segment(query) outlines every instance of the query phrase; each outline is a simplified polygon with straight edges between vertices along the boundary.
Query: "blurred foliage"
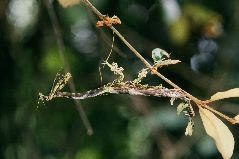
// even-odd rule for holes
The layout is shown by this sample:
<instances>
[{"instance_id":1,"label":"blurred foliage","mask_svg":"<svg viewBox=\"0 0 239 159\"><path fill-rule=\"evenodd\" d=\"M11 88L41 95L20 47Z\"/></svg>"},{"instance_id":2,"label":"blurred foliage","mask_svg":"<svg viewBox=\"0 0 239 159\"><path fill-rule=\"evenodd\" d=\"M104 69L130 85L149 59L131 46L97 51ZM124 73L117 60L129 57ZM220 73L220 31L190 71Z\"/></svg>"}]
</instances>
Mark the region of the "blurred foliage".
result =
<instances>
[{"instance_id":1,"label":"blurred foliage","mask_svg":"<svg viewBox=\"0 0 239 159\"><path fill-rule=\"evenodd\" d=\"M44 4L39 0L0 0L0 69L1 73L0 84L0 99L1 103L0 120L0 158L11 159L19 158L50 159L90 159L153 158L185 158L219 158L220 154L215 150L215 146L211 139L207 136L202 126L200 120L196 120L196 127L192 137L185 137L184 133L187 122L183 116L176 116L176 106L169 106L169 99L161 99L149 97L131 97L123 95L112 95L88 99L81 102L94 129L94 136L88 136L72 100L64 99L57 99L37 108L38 91L49 92L56 73L64 67L58 52L58 48L49 16ZM216 91L226 90L239 85L238 59L239 44L239 4L238 0L225 1L221 0L217 1L161 0L100 0L92 0L98 9L110 16L117 15L121 20L123 24L117 27L126 38L152 63L151 52L154 48L160 47L170 53L173 58L181 60L182 64L159 70L170 79L189 92L204 99ZM60 24L66 48L65 52L78 91L84 91L101 86L98 68L103 59L108 55L112 39L112 33L105 28L95 28L96 17L82 5L77 5L64 10L56 1L52 1ZM116 38L114 50L110 60L118 62L125 70L128 79L132 79L143 66L137 58ZM239 111L239 102L235 100L226 100L226 102L218 102L217 108L231 115ZM103 84L115 78L106 67L103 71ZM167 84L152 76L142 82L150 84ZM235 137L236 143L239 139L237 126L229 125ZM239 158L238 144L236 144L233 158Z\"/></svg>"}]
</instances>

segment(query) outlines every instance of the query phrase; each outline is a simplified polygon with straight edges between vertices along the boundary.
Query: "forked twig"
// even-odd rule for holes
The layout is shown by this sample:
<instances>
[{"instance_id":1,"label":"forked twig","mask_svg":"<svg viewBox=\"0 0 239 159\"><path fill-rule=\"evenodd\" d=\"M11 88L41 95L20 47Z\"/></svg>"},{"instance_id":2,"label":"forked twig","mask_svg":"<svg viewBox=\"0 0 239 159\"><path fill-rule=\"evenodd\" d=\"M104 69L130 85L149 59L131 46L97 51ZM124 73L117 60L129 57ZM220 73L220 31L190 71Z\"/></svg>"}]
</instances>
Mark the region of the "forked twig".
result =
<instances>
[{"instance_id":1,"label":"forked twig","mask_svg":"<svg viewBox=\"0 0 239 159\"><path fill-rule=\"evenodd\" d=\"M123 36L115 27L111 25L107 25L125 44L142 62L146 65L146 67L150 69L152 73L156 75L165 81L173 87L180 90L184 91L188 98L189 98L195 102L195 103L200 104L202 101L188 93L182 89L177 85L160 73L146 60ZM97 16L101 19L103 19L105 16L88 1L90 0L83 0L83 1Z\"/></svg>"},{"instance_id":2,"label":"forked twig","mask_svg":"<svg viewBox=\"0 0 239 159\"><path fill-rule=\"evenodd\" d=\"M113 25L105 25L107 26L118 36L133 53L144 63L149 70L151 70L151 73L156 75L160 78L162 79L176 89L178 89L182 91L186 96L187 97L194 102L199 107L205 107L204 103L205 102L201 100L192 95L181 88L173 82L163 75L157 71L157 69L153 66L134 48L124 37ZM81 0L101 19L102 20L104 20L105 16L99 10L93 6L89 0ZM219 112L208 106L205 106L211 111L222 117L223 117L229 121L234 124L235 122L235 120L234 119L222 114L222 113Z\"/></svg>"}]
</instances>

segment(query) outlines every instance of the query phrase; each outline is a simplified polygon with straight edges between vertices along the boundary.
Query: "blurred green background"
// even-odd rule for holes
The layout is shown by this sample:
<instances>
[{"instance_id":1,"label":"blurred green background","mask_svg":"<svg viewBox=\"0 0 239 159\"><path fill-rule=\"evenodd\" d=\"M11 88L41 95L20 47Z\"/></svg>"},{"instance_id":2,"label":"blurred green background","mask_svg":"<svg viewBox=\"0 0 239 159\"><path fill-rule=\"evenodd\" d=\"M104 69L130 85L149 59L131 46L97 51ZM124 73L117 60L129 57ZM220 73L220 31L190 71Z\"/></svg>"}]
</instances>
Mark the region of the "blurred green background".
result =
<instances>
[{"instance_id":1,"label":"blurred green background","mask_svg":"<svg viewBox=\"0 0 239 159\"><path fill-rule=\"evenodd\" d=\"M171 106L168 98L142 97L122 95L111 95L98 97L80 101L94 130L94 135L88 136L72 99L56 99L41 105L37 110L38 92L46 94L50 91L55 75L63 66L47 9L41 0L0 0L0 88L0 158L9 159L118 159L126 158L133 159L179 159L192 158L196 159L221 158L212 140L206 134L196 109L195 129L191 138L184 135L187 119L184 115L176 116L176 105L181 101L175 101L175 105ZM215 1L201 0L196 1L182 0L94 0L90 1L103 13L111 16L116 15L122 20L122 25L116 27L125 37L152 64L151 51L155 48L159 47L170 53L173 59L178 59L182 61L180 64L161 69L160 72L190 93L202 99L206 99L215 92L225 90L239 86L239 43L239 1L235 0L228 1L222 0ZM103 59L107 57L111 46L112 32L106 28L96 28L95 24L98 19L83 4L74 6L66 9L62 8L56 0L51 1L59 21L66 49L64 53L70 66L78 93L101 86L98 68ZM133 79L144 66L116 36L114 49L109 61L116 62L125 69L126 79ZM238 99L229 99L221 102L217 102L214 107L231 116L238 114L239 110L239 104ZM239 132L237 125L233 125L223 120L229 127L234 135L236 141L233 159L239 158L238 136ZM154 85L164 84L162 86L169 87L163 81L153 76L149 76L142 82ZM103 70L103 84L110 82L115 78L106 66Z\"/></svg>"}]
</instances>

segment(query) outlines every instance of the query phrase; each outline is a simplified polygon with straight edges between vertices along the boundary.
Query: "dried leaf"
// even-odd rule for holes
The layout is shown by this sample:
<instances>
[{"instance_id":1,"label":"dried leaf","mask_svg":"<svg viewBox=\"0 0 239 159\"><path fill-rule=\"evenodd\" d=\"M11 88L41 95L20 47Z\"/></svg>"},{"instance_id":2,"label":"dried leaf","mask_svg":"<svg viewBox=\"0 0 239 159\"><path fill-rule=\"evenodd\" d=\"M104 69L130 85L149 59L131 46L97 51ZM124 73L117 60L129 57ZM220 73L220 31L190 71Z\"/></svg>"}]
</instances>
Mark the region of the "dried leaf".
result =
<instances>
[{"instance_id":1,"label":"dried leaf","mask_svg":"<svg viewBox=\"0 0 239 159\"><path fill-rule=\"evenodd\" d=\"M124 69L123 68L118 66L118 64L114 62L111 64L106 61L106 62L102 64L105 64L110 68L112 72L114 72L115 75L119 75L118 76L117 80L116 78L117 82L119 82L123 81L124 77L124 72L123 74Z\"/></svg>"},{"instance_id":2,"label":"dried leaf","mask_svg":"<svg viewBox=\"0 0 239 159\"><path fill-rule=\"evenodd\" d=\"M106 26L110 26L114 24L114 25L119 24L121 24L121 20L116 16L115 15L112 17L105 16L104 15L103 20L101 20L96 23L96 27L100 27L104 26L105 23Z\"/></svg>"},{"instance_id":3,"label":"dried leaf","mask_svg":"<svg viewBox=\"0 0 239 159\"><path fill-rule=\"evenodd\" d=\"M59 2L62 6L63 7L65 8L79 3L81 1L79 0L58 0Z\"/></svg>"},{"instance_id":4,"label":"dried leaf","mask_svg":"<svg viewBox=\"0 0 239 159\"><path fill-rule=\"evenodd\" d=\"M188 107L188 104L186 103L180 103L177 108L177 115L181 115L180 114L184 109Z\"/></svg>"},{"instance_id":5,"label":"dried leaf","mask_svg":"<svg viewBox=\"0 0 239 159\"><path fill-rule=\"evenodd\" d=\"M108 25L115 24L121 24L121 20L116 16L115 15L111 18L110 18L109 22L110 24ZM107 24L106 23L106 25L107 25Z\"/></svg>"},{"instance_id":6,"label":"dried leaf","mask_svg":"<svg viewBox=\"0 0 239 159\"><path fill-rule=\"evenodd\" d=\"M237 124L238 122L239 124L239 114L234 117L234 118Z\"/></svg>"},{"instance_id":7,"label":"dried leaf","mask_svg":"<svg viewBox=\"0 0 239 159\"><path fill-rule=\"evenodd\" d=\"M226 125L211 112L210 111L206 109L200 108L199 111L201 118L203 122L204 127L208 135L212 137L215 141L217 147L219 151L222 155L224 159L230 159L233 153L234 147L234 138L231 132Z\"/></svg>"},{"instance_id":8,"label":"dried leaf","mask_svg":"<svg viewBox=\"0 0 239 159\"><path fill-rule=\"evenodd\" d=\"M223 99L228 98L235 97L239 97L239 88L233 88L235 89L231 89L223 92L218 92L212 96L211 95L211 100L210 98L209 102Z\"/></svg>"},{"instance_id":9,"label":"dried leaf","mask_svg":"<svg viewBox=\"0 0 239 159\"><path fill-rule=\"evenodd\" d=\"M194 124L194 122L190 120L188 123L187 127L186 128L185 135L187 136L189 136L187 135L192 136Z\"/></svg>"},{"instance_id":10,"label":"dried leaf","mask_svg":"<svg viewBox=\"0 0 239 159\"><path fill-rule=\"evenodd\" d=\"M173 105L175 100L177 99L173 97L170 99L170 104Z\"/></svg>"},{"instance_id":11,"label":"dried leaf","mask_svg":"<svg viewBox=\"0 0 239 159\"><path fill-rule=\"evenodd\" d=\"M96 27L100 27L104 26L104 22L102 21L97 21L96 26Z\"/></svg>"},{"instance_id":12,"label":"dried leaf","mask_svg":"<svg viewBox=\"0 0 239 159\"><path fill-rule=\"evenodd\" d=\"M138 84L139 83L143 80L142 79L146 77L148 72L147 69L141 69L143 70L139 71L138 76L138 78L137 78L132 82Z\"/></svg>"}]
</instances>

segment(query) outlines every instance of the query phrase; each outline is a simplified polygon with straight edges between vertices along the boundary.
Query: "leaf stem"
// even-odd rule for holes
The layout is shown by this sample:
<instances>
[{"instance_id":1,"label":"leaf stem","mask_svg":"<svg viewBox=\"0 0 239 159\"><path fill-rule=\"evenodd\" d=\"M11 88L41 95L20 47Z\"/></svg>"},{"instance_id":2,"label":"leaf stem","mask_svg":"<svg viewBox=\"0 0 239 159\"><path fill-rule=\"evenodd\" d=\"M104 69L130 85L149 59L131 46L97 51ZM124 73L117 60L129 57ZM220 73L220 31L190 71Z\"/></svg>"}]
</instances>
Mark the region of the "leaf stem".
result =
<instances>
[{"instance_id":1,"label":"leaf stem","mask_svg":"<svg viewBox=\"0 0 239 159\"><path fill-rule=\"evenodd\" d=\"M214 113L227 120L233 124L237 123L237 121L235 119L231 118L228 116L214 109L207 105L201 105L201 107L203 107Z\"/></svg>"}]
</instances>

